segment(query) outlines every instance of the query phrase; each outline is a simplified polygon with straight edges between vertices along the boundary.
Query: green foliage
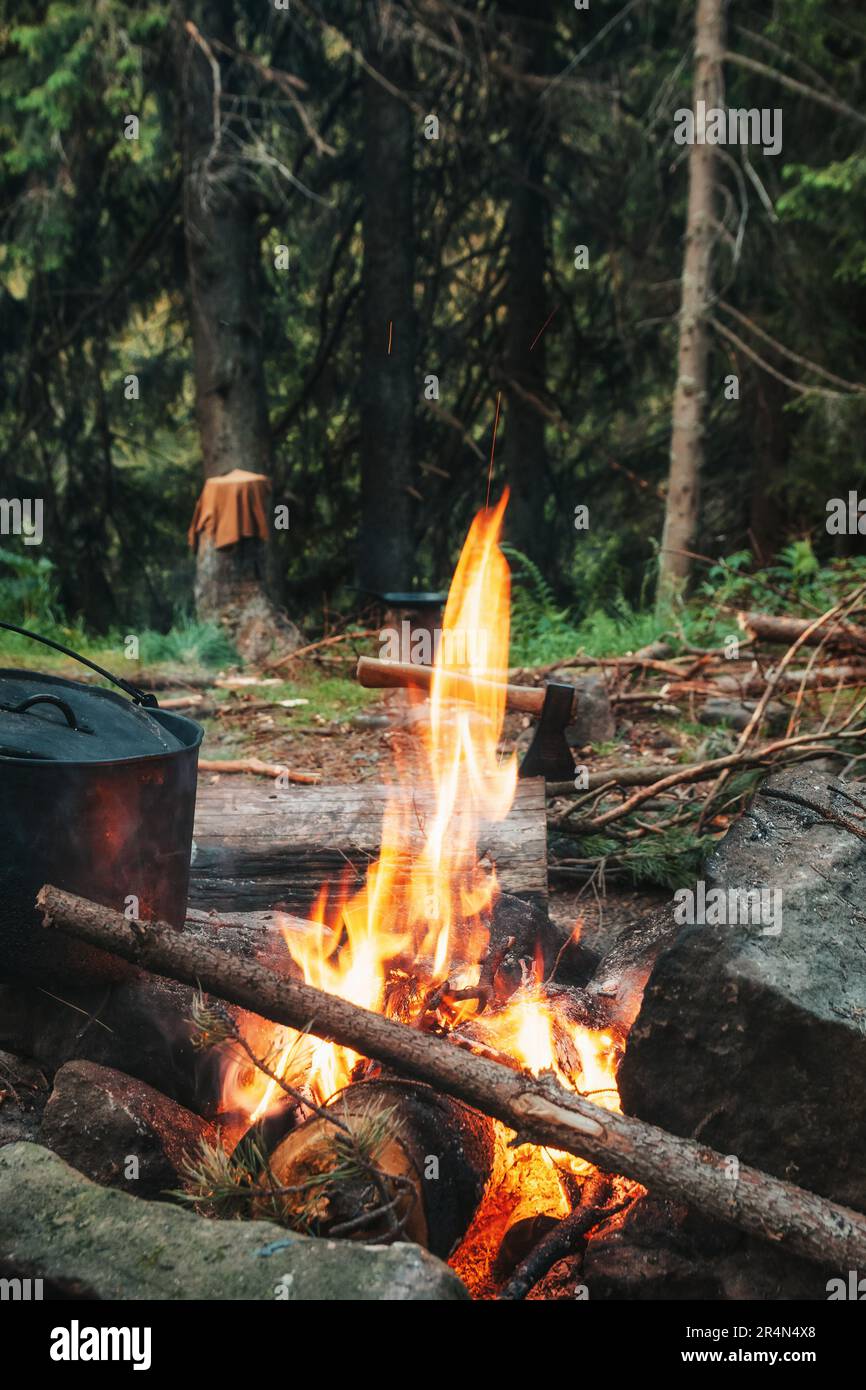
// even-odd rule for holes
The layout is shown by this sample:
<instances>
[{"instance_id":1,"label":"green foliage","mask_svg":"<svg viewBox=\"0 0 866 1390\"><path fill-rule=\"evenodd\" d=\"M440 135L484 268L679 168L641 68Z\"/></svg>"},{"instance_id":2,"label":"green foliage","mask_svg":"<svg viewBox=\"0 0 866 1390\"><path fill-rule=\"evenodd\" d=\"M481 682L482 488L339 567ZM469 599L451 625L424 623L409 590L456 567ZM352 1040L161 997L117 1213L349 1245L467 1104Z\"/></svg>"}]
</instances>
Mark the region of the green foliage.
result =
<instances>
[{"instance_id":1,"label":"green foliage","mask_svg":"<svg viewBox=\"0 0 866 1390\"><path fill-rule=\"evenodd\" d=\"M46 555L0 549L0 620L25 628L77 650L89 645L89 638L80 622L70 622L64 617L58 594L55 567ZM0 630L0 654L15 665L41 669L59 664L66 659L27 638Z\"/></svg>"},{"instance_id":2,"label":"green foliage","mask_svg":"<svg viewBox=\"0 0 866 1390\"><path fill-rule=\"evenodd\" d=\"M692 609L707 627L718 629L718 607L761 610L772 614L825 610L866 579L866 556L851 556L821 566L809 538L793 541L782 549L775 564L757 569L750 551L736 552L712 566L698 590Z\"/></svg>"},{"instance_id":3,"label":"green foliage","mask_svg":"<svg viewBox=\"0 0 866 1390\"><path fill-rule=\"evenodd\" d=\"M154 0L16 1L5 21L0 99L0 271L4 319L0 353L0 495L25 494L38 477L52 511L46 546L56 572L52 619L99 633L169 629L187 610L193 575L183 533L201 480L180 185L184 106L173 56L184 12ZM537 144L545 219L545 316L543 388L537 398L548 424L533 483L541 533L515 592L513 660L526 665L573 653L627 652L659 636L645 585L660 531L668 457L686 190L685 162L672 143L672 110L689 99L692 60L680 8L644 5L611 25L600 5L583 14L585 58L525 109ZM274 495L292 502L293 530L276 541L293 618L351 604L358 508L360 370L371 347L360 339L364 85L351 46L365 43L358 4L303 6L280 18L255 0L230 0L218 10L224 116L241 113L229 140L259 221L260 341L274 436ZM510 208L521 186L515 50L522 48L514 11L483 3L470 18L465 7L433 7L412 47L413 101L432 111L445 104L453 137L415 144L417 364L434 364L443 385L440 409L419 405L410 489L420 495L413 539L418 584L441 585L452 567L455 547L483 496L495 380L490 364L507 362L515 381L541 357L512 362L502 288L509 283ZM716 243L720 293L781 344L853 381L866 381L866 163L859 124L804 97L785 93L784 162L749 150L750 165L721 161L723 232ZM798 396L720 340L711 348L711 382L736 366L742 386L739 409L711 390L700 551L735 556L748 545L756 497L765 490L773 515L756 548L778 556L762 590L747 566L721 568L703 605L680 614L685 633L716 633L715 595L772 602L775 587L820 604L822 581L785 557L785 546L810 544L822 573L839 553L822 527L827 490L841 491L861 476L866 399ZM730 43L861 110L866 106L864 35L837 0L784 0L755 7ZM729 63L725 74L731 106L777 106L779 85ZM545 70L562 72L574 59L573 30L558 19L531 21L546 36ZM811 373L743 330L754 346L797 379ZM577 537L569 522L576 501L591 506L592 530ZM576 229L591 249L589 269L571 272ZM291 73L304 112L266 72ZM276 157L298 185L252 159L250 151ZM290 242L291 272L274 269L273 247ZM122 382L131 371L141 378L141 399L126 400ZM141 117L140 139L123 139L125 115ZM506 440L514 397L505 385L501 429ZM193 7L205 39L214 8ZM317 151L310 125L335 153Z\"/></svg>"},{"instance_id":4,"label":"green foliage","mask_svg":"<svg viewBox=\"0 0 866 1390\"><path fill-rule=\"evenodd\" d=\"M618 655L636 651L659 638L665 628L652 611L636 612L625 597L618 596L606 610L596 610L587 615L578 628L578 649L591 656Z\"/></svg>"},{"instance_id":5,"label":"green foliage","mask_svg":"<svg viewBox=\"0 0 866 1390\"><path fill-rule=\"evenodd\" d=\"M220 1140L212 1143L203 1138L199 1140L198 1151L185 1156L181 1170L186 1186L172 1194L179 1200L195 1206L204 1213L222 1219L241 1219L249 1216L251 1205L261 1200L268 1169L266 1155L253 1134L244 1137L229 1155Z\"/></svg>"},{"instance_id":6,"label":"green foliage","mask_svg":"<svg viewBox=\"0 0 866 1390\"><path fill-rule=\"evenodd\" d=\"M716 842L716 837L708 835L697 836L690 828L673 827L658 834L649 834L624 848L621 841L600 834L583 838L580 842L581 853L587 857L603 859L625 872L627 878L633 885L654 886L673 890L693 880L699 874L704 859Z\"/></svg>"},{"instance_id":7,"label":"green foliage","mask_svg":"<svg viewBox=\"0 0 866 1390\"><path fill-rule=\"evenodd\" d=\"M502 548L507 557L518 565L513 575L511 633L511 665L542 665L582 653L589 656L619 655L636 650L660 636L662 627L652 611L636 612L621 594L613 598L606 608L594 608L577 622L571 615L571 610L556 604L552 588L537 565L515 548L506 544Z\"/></svg>"},{"instance_id":8,"label":"green foliage","mask_svg":"<svg viewBox=\"0 0 866 1390\"><path fill-rule=\"evenodd\" d=\"M58 620L58 598L54 566L45 555L27 551L17 552L0 548L0 619L22 626L47 625L53 627Z\"/></svg>"},{"instance_id":9,"label":"green foliage","mask_svg":"<svg viewBox=\"0 0 866 1390\"><path fill-rule=\"evenodd\" d=\"M69 623L63 616L57 590L55 567L45 555L0 550L0 620L9 622L61 643L103 664L117 663L124 651L125 631L112 631L96 639L80 622ZM163 664L210 669L239 663L238 655L222 628L187 617L181 619L165 634L146 629L139 634L141 664L151 667ZM0 630L0 649L7 657L30 665L54 667L66 663L66 658L25 638Z\"/></svg>"},{"instance_id":10,"label":"green foliage","mask_svg":"<svg viewBox=\"0 0 866 1390\"><path fill-rule=\"evenodd\" d=\"M847 557L822 566L809 538L800 538L783 547L775 564L758 569L749 550L738 551L711 565L692 598L675 613L660 618L653 610L636 610L622 594L577 620L555 602L551 587L539 569L524 555L505 544L503 551L516 564L512 595L512 665L543 665L578 654L603 657L629 654L663 638L676 650L684 639L694 645L721 646L732 630L734 609L754 609L773 614L822 612L866 579L866 556Z\"/></svg>"},{"instance_id":11,"label":"green foliage","mask_svg":"<svg viewBox=\"0 0 866 1390\"><path fill-rule=\"evenodd\" d=\"M866 214L866 155L859 153L818 168L803 164L789 164L784 169L784 177L790 188L777 201L776 210L781 218L793 222L803 222L831 236L840 253L832 272L835 279L844 284L866 286L866 236L851 236L850 229L853 214L858 213L861 228Z\"/></svg>"},{"instance_id":12,"label":"green foliage","mask_svg":"<svg viewBox=\"0 0 866 1390\"><path fill-rule=\"evenodd\" d=\"M655 621L650 614L636 614L622 595L613 600L608 610L594 609L581 621L575 621L570 608L557 605L552 587L537 564L513 546L504 543L502 551L516 566L512 573L511 665L542 665L583 652L588 655L617 654L643 644L655 635Z\"/></svg>"},{"instance_id":13,"label":"green foliage","mask_svg":"<svg viewBox=\"0 0 866 1390\"><path fill-rule=\"evenodd\" d=\"M239 657L231 642L223 630L215 624L199 622L187 617L164 634L147 630L140 635L140 661L148 668L160 663L175 663L190 667L217 668L239 663Z\"/></svg>"}]
</instances>

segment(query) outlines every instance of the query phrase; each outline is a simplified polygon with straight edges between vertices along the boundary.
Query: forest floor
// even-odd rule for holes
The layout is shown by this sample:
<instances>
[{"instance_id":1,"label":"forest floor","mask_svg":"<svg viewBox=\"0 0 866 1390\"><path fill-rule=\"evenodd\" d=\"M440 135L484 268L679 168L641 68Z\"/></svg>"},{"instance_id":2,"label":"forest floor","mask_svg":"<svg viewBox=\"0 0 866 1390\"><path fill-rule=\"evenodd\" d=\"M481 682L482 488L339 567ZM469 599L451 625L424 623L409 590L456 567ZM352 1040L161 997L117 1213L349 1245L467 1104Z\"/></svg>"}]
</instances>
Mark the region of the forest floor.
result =
<instances>
[{"instance_id":1,"label":"forest floor","mask_svg":"<svg viewBox=\"0 0 866 1390\"><path fill-rule=\"evenodd\" d=\"M412 718L416 708L423 715L424 706L413 707L401 692L362 691L352 680L301 675L289 687L259 687L224 702L219 716L201 719L206 731L201 756L213 760L253 757L298 772L316 772L328 783L381 783L394 779L396 767L410 765L420 754L419 732L425 721ZM567 867L559 868L553 855L550 872L550 916L570 931L580 917L584 944L601 955L619 932L668 895L662 887L647 881L638 885L616 879L589 880L583 873L576 883ZM590 751L593 772L612 766L669 763L673 769L680 760L690 760L706 739L708 730L697 725L685 731L675 720L639 720L618 722L616 738ZM529 736L529 717L508 713L499 749L504 757L523 750ZM310 705L247 713L264 695L270 700L307 698ZM201 772L203 778L219 778L223 773Z\"/></svg>"},{"instance_id":2,"label":"forest floor","mask_svg":"<svg viewBox=\"0 0 866 1390\"><path fill-rule=\"evenodd\" d=\"M394 777L396 767L413 761L421 751L418 722L404 693L365 690L354 679L352 662L334 663L326 670L312 661L299 663L292 680L255 679L230 667L219 671L173 662L154 663L145 672L130 664L121 665L109 652L89 650L90 657L146 689L153 682L161 706L168 704L204 725L201 758L214 761L253 758L297 772L317 774L323 783L384 783ZM666 895L661 885L602 876L575 881L569 868L557 869L555 854L551 861L550 912L555 921L570 928L582 917L584 943L601 953L614 936ZM685 727L678 719L619 719L615 739L590 751L592 770L647 762L675 764L699 756L708 731L698 725ZM522 751L529 736L527 715L507 714L500 748L503 756ZM38 668L72 680L89 679L80 666L47 650L39 653ZM19 653L3 655L2 666L31 665ZM243 680L245 684L227 689L212 684L218 680ZM202 770L200 780L234 775ZM177 702L189 699L194 704L178 707Z\"/></svg>"},{"instance_id":3,"label":"forest floor","mask_svg":"<svg viewBox=\"0 0 866 1390\"><path fill-rule=\"evenodd\" d=\"M283 769L331 784L383 783L394 779L400 767L423 768L425 702L415 706L405 691L364 690L354 679L355 654L318 653L291 663L291 679L245 671L227 663L218 670L201 662L151 661L144 667L118 659L115 651L88 650L93 659L156 694L161 706L187 715L205 727L201 758L208 763L255 758L269 770ZM619 930L646 913L674 889L696 878L708 850L740 812L767 768L743 766L733 772L722 795L703 800L714 772L705 775L702 792L687 775L675 788L649 788L634 812L629 810L632 789L615 778L598 793L551 795L548 800L548 859L551 917L569 928L581 918L583 943L601 954ZM616 727L610 741L572 750L594 778L610 769L653 768L652 781L734 753L740 735L724 719L707 721L703 702L712 690L712 674L701 658L682 656L671 659L702 667L699 680L682 679L690 673L667 662L580 658L579 675L603 675L611 695ZM762 729L763 739L780 736L788 716L817 733L816 754L835 754L837 773L860 746L846 733L831 747L830 716L839 724L864 696L863 686L834 691L790 692L784 707L776 706L776 724ZM531 736L529 716L508 713L500 745L501 754L522 753ZM82 679L82 668L50 651L39 652L38 668L76 680ZM31 654L3 652L1 665L36 666ZM744 678L749 662L724 662L727 674ZM200 768L200 780L234 776L210 766ZM536 678L550 668L534 668ZM863 763L865 750L852 763Z\"/></svg>"}]
</instances>

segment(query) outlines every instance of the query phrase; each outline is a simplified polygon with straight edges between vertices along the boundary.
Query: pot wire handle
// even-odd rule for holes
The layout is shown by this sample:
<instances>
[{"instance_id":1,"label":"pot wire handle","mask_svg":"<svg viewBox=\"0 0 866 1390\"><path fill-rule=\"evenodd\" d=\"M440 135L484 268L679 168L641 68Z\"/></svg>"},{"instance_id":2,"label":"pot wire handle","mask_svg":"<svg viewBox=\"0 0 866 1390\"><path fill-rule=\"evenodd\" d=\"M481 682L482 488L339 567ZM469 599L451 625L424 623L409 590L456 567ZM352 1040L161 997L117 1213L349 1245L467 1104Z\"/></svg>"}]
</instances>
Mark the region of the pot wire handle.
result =
<instances>
[{"instance_id":1,"label":"pot wire handle","mask_svg":"<svg viewBox=\"0 0 866 1390\"><path fill-rule=\"evenodd\" d=\"M121 689L132 698L134 703L149 708L159 708L155 694L143 691L130 682L117 677L94 662L71 649L59 643L28 630L0 620L1 628L32 639L58 651L88 667Z\"/></svg>"},{"instance_id":2,"label":"pot wire handle","mask_svg":"<svg viewBox=\"0 0 866 1390\"><path fill-rule=\"evenodd\" d=\"M39 704L51 704L59 708L62 712L70 729L77 732L91 732L77 724L75 714L72 708L67 702L52 694L35 694L11 709L11 713L23 713L33 706Z\"/></svg>"}]
</instances>

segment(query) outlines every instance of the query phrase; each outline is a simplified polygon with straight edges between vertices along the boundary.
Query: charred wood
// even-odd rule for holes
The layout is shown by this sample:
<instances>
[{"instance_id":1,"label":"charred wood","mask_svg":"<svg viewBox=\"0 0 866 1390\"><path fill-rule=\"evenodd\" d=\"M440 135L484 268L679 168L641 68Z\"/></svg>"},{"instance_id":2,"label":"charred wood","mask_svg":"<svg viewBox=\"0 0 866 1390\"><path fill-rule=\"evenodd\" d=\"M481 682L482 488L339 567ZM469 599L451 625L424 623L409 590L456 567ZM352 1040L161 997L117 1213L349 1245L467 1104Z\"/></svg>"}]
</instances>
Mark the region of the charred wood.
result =
<instances>
[{"instance_id":1,"label":"charred wood","mask_svg":"<svg viewBox=\"0 0 866 1390\"><path fill-rule=\"evenodd\" d=\"M536 1078L472 1054L450 1043L367 1011L293 979L279 977L256 962L237 961L160 923L129 921L121 915L46 884L37 899L47 929L60 930L154 970L202 988L271 1020L343 1044L413 1079L424 1081L513 1128L521 1141L557 1148L584 1158L606 1172L624 1174L661 1195L677 1195L712 1216L822 1264L830 1260L847 1269L866 1264L866 1216L742 1164L736 1182L731 1181L726 1156L697 1143L632 1118L607 1111L545 1077Z\"/></svg>"}]
</instances>

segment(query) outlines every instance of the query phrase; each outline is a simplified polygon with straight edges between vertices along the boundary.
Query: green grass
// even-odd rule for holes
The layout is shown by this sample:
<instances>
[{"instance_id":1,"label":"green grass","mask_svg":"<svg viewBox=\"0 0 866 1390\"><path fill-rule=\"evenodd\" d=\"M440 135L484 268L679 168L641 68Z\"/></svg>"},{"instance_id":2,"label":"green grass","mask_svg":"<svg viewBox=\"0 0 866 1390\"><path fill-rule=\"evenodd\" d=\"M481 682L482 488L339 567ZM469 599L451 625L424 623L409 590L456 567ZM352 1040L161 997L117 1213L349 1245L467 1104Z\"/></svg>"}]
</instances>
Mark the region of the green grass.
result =
<instances>
[{"instance_id":1,"label":"green grass","mask_svg":"<svg viewBox=\"0 0 866 1390\"><path fill-rule=\"evenodd\" d=\"M214 625L185 621L166 634L149 631L134 634L139 642L139 658L133 661L127 655L127 634L111 633L101 636L90 636L79 627L52 622L27 622L19 616L16 625L30 626L32 631L66 646L120 676L133 679L138 669L156 671L161 667L186 669L200 673L240 664L238 655L221 630ZM30 639L0 630L0 661L10 666L72 673L77 665L72 659Z\"/></svg>"},{"instance_id":2,"label":"green grass","mask_svg":"<svg viewBox=\"0 0 866 1390\"><path fill-rule=\"evenodd\" d=\"M381 703L381 691L367 689L359 685L352 675L343 676L325 675L312 666L300 668L297 678L274 685L244 687L244 693L276 703L282 700L304 698L311 702L292 711L291 729L298 731L319 726L322 720L329 722L342 722L372 706L374 711ZM216 697L223 700L232 698L232 691L214 691Z\"/></svg>"},{"instance_id":3,"label":"green grass","mask_svg":"<svg viewBox=\"0 0 866 1390\"><path fill-rule=\"evenodd\" d=\"M670 614L659 616L648 608L634 608L621 593L599 602L604 589L595 570L587 576L589 605L585 611L559 605L542 570L521 552L503 546L513 571L510 663L515 666L541 666L581 654L590 658L626 655L663 638L678 652L683 640L697 647L718 647L737 630L733 609L750 607L798 612L825 607L866 578L866 557L857 557L819 566L806 540L788 546L770 569L752 571L745 551L717 562L699 579L693 597ZM0 549L0 619L27 626L82 653L108 669L134 679L137 671L205 674L243 664L221 628L182 615L167 634L146 630L138 633L139 660L128 660L123 631L97 637L88 634L77 620L63 619L54 585L52 565L46 559ZM298 712L296 727L314 726L314 712L333 722L380 702L380 695L357 686L347 663L345 676L325 675L311 663L302 663L290 680L261 692L275 699L310 698L310 712ZM0 630L0 663L75 674L75 664L58 653ZM678 721L678 727L685 732L706 733Z\"/></svg>"},{"instance_id":4,"label":"green grass","mask_svg":"<svg viewBox=\"0 0 866 1390\"><path fill-rule=\"evenodd\" d=\"M140 660L142 665L149 668L164 663L177 663L184 666L198 666L208 669L213 669L240 664L240 658L226 634L216 624L202 623L186 617L166 634L149 631L142 633L140 639Z\"/></svg>"}]
</instances>

